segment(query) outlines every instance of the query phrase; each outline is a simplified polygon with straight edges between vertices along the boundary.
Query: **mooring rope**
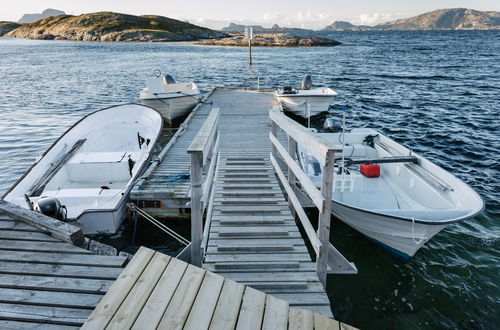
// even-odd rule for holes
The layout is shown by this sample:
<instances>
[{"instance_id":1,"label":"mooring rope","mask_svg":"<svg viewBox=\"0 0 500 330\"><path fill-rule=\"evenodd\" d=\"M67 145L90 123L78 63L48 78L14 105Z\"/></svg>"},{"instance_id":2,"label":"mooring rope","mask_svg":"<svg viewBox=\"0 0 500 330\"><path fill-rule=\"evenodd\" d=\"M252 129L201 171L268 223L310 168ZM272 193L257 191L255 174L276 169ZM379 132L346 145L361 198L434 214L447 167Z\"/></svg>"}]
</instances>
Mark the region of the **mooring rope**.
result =
<instances>
[{"instance_id":1,"label":"mooring rope","mask_svg":"<svg viewBox=\"0 0 500 330\"><path fill-rule=\"evenodd\" d=\"M180 235L147 213L132 203L131 202L128 206L130 210L140 215L144 218L149 221L163 231L173 238L175 239L182 244L186 246L190 244L190 241Z\"/></svg>"}]
</instances>

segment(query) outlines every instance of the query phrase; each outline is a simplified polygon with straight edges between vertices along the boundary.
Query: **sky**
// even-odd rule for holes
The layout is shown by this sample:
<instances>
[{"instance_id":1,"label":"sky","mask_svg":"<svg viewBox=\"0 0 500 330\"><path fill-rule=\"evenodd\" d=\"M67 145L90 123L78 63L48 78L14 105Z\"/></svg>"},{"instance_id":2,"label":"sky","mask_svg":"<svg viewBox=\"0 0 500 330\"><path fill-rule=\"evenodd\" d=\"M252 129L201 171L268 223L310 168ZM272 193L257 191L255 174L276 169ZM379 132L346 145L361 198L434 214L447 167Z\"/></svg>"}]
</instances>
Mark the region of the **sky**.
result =
<instances>
[{"instance_id":1,"label":"sky","mask_svg":"<svg viewBox=\"0 0 500 330\"><path fill-rule=\"evenodd\" d=\"M434 9L463 7L479 10L489 10L500 11L500 0L353 0L250 0L246 1L228 0L149 0L145 1L131 0L17 0L13 1L3 0L0 4L0 20L18 21L24 13L39 13L48 8L58 9L73 15L101 11L112 11L136 15L151 14L170 17L213 28L221 28L231 22L242 24L258 24L267 27L275 24L288 27L296 27L316 29L324 27L338 20L348 21L354 24L361 24L372 25L392 20L417 15Z\"/></svg>"}]
</instances>

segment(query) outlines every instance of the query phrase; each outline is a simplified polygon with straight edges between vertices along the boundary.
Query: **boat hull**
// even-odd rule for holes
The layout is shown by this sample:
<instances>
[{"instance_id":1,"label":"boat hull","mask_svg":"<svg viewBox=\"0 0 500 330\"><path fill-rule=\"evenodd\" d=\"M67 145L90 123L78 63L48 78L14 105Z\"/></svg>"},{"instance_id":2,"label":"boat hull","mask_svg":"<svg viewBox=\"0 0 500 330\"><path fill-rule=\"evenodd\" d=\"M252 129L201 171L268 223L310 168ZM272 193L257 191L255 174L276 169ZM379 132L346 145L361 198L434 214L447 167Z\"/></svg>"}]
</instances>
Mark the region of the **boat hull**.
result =
<instances>
[{"instance_id":1,"label":"boat hull","mask_svg":"<svg viewBox=\"0 0 500 330\"><path fill-rule=\"evenodd\" d=\"M446 225L432 225L416 222L412 222L411 219L405 220L390 216L366 211L358 209L333 201L332 204L332 214L351 227L371 239L377 242L396 256L404 260L406 260L413 256L424 244L446 227Z\"/></svg>"},{"instance_id":2,"label":"boat hull","mask_svg":"<svg viewBox=\"0 0 500 330\"><path fill-rule=\"evenodd\" d=\"M144 99L141 100L143 105L150 107L158 111L162 115L164 119L168 121L172 121L187 114L195 107L198 102L199 95L189 95L185 96L172 98Z\"/></svg>"},{"instance_id":3,"label":"boat hull","mask_svg":"<svg viewBox=\"0 0 500 330\"><path fill-rule=\"evenodd\" d=\"M27 198L33 203L45 196L56 198L67 208L67 221L73 221L82 228L83 233L87 235L103 234L110 235L115 233L127 214L126 204L129 199L129 193L136 180L149 162L151 153L163 127L162 115L152 109L141 105L122 105L108 108L91 113L83 118L65 132L44 154L9 190L2 198L11 203L28 208Z\"/></svg>"},{"instance_id":4,"label":"boat hull","mask_svg":"<svg viewBox=\"0 0 500 330\"><path fill-rule=\"evenodd\" d=\"M276 96L276 98L280 104L284 111L289 112L293 114L307 119L312 116L316 115L322 112L328 111L329 106L333 96L329 95L321 96L299 96L295 94L289 95L282 95Z\"/></svg>"}]
</instances>

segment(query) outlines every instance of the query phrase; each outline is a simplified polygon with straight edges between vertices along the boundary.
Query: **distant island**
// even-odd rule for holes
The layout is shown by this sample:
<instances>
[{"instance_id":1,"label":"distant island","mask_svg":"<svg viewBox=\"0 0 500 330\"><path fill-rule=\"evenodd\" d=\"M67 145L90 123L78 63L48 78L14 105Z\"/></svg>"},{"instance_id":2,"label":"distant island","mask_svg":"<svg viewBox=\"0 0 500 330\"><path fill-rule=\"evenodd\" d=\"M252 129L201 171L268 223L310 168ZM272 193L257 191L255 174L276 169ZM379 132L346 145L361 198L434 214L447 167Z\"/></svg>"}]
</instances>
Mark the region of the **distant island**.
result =
<instances>
[{"instance_id":1,"label":"distant island","mask_svg":"<svg viewBox=\"0 0 500 330\"><path fill-rule=\"evenodd\" d=\"M48 9L39 14L26 14L17 22L0 21L0 36L18 38L58 40L146 42L195 41L200 45L231 46L246 46L247 42L243 37L243 32L246 26L233 23L219 31L214 30L167 17L152 15L137 16L111 12L101 12L85 14L77 16L67 15L60 11L52 9ZM463 8L436 10L412 17L388 22L373 26L361 25L355 25L345 21L337 21L318 31L308 29L281 27L276 24L269 28L258 25L253 25L254 35L253 45L263 47L287 47L334 46L341 43L331 38L331 33L339 31L376 31L399 30L496 30L500 29L500 12L492 11L479 11Z\"/></svg>"},{"instance_id":2,"label":"distant island","mask_svg":"<svg viewBox=\"0 0 500 330\"><path fill-rule=\"evenodd\" d=\"M53 16L65 15L65 11L59 11L61 10L51 9L50 8L45 10L42 13L38 14L24 14L20 20L17 22L22 24L27 23L32 23L42 19L47 18Z\"/></svg>"},{"instance_id":3,"label":"distant island","mask_svg":"<svg viewBox=\"0 0 500 330\"><path fill-rule=\"evenodd\" d=\"M21 25L4 34L5 37L36 39L94 41L152 41L156 42L175 41L190 41L202 39L228 37L225 33L198 26L185 22L161 16L148 15L138 16L109 12L98 12L78 16L66 15L53 16L31 23ZM6 24L4 24L4 30L6 30Z\"/></svg>"},{"instance_id":4,"label":"distant island","mask_svg":"<svg viewBox=\"0 0 500 330\"><path fill-rule=\"evenodd\" d=\"M455 8L451 9L442 9L436 10L412 17L388 22L372 26L367 26L363 25L359 26L343 21L337 21L321 30L323 31L349 31L372 30L376 31L391 30L496 30L500 29L500 12L492 11L477 11L472 9L460 8Z\"/></svg>"},{"instance_id":5,"label":"distant island","mask_svg":"<svg viewBox=\"0 0 500 330\"><path fill-rule=\"evenodd\" d=\"M339 41L329 38L313 36L298 36L287 33L261 33L253 35L252 46L259 47L309 47L332 46L341 45ZM213 39L194 42L198 45L221 46L231 46L244 47L248 46L248 40L241 34L236 34L231 37L227 38Z\"/></svg>"}]
</instances>

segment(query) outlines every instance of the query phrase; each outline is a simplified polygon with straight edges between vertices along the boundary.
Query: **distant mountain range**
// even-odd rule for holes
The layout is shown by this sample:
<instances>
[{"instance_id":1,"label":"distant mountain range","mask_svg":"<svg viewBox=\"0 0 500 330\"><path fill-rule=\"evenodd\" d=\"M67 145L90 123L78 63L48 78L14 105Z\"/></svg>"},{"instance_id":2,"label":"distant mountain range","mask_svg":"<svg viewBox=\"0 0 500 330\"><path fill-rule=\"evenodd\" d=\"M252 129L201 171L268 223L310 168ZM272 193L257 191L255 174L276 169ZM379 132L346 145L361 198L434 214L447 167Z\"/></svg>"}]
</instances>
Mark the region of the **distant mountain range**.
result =
<instances>
[{"instance_id":1,"label":"distant mountain range","mask_svg":"<svg viewBox=\"0 0 500 330\"><path fill-rule=\"evenodd\" d=\"M372 26L357 26L347 22L337 21L321 30L323 31L338 31L361 30L496 30L500 29L500 12L492 11L479 11L463 8L454 8L452 9L442 9L436 10L412 17L393 21Z\"/></svg>"},{"instance_id":2,"label":"distant mountain range","mask_svg":"<svg viewBox=\"0 0 500 330\"><path fill-rule=\"evenodd\" d=\"M20 20L19 19L18 23L32 23L37 21L43 19L47 18L51 16L56 16L63 15L66 13L63 11L57 10L48 8L50 9L48 9L44 10L41 14L24 14Z\"/></svg>"}]
</instances>

